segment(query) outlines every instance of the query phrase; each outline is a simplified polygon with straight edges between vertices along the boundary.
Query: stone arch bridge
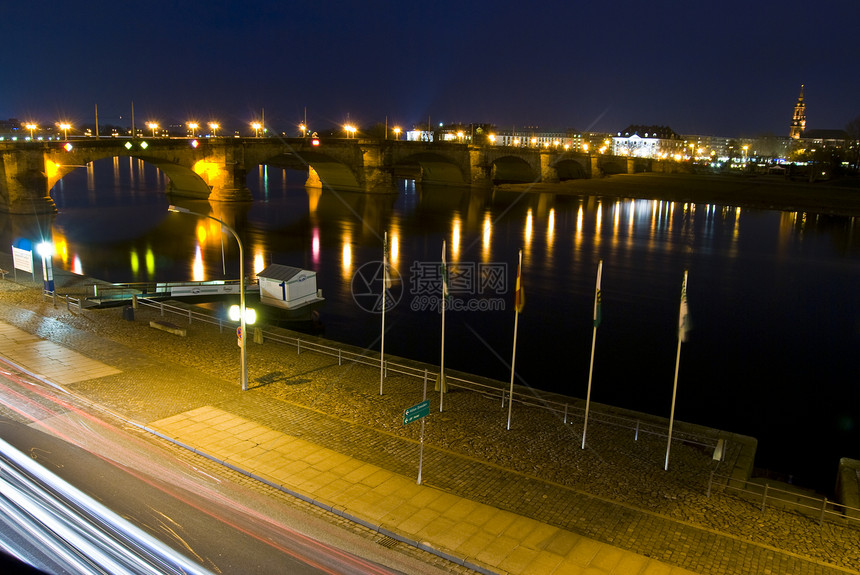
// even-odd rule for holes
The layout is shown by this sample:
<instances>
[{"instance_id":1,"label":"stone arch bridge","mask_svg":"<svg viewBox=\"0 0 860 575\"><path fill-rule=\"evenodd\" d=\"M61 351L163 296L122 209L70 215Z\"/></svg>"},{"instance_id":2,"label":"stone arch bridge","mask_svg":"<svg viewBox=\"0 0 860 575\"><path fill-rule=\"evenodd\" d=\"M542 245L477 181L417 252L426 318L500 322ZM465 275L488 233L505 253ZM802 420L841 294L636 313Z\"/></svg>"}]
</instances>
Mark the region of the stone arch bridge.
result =
<instances>
[{"instance_id":1,"label":"stone arch bridge","mask_svg":"<svg viewBox=\"0 0 860 575\"><path fill-rule=\"evenodd\" d=\"M308 184L364 192L393 192L392 179L396 174L408 174L425 184L480 185L492 182L556 182L568 179L590 177L612 159L554 149L515 148L444 143L324 138L315 146L311 138L218 138L194 140L183 138L113 139L80 139L67 142L0 142L0 211L11 213L49 213L57 210L49 192L63 176L94 161L105 158L130 156L155 165L170 178L169 192L176 195L227 202L252 200L245 182L247 172L261 164L308 171ZM614 158L624 164L618 171L629 171L624 158Z\"/></svg>"}]
</instances>

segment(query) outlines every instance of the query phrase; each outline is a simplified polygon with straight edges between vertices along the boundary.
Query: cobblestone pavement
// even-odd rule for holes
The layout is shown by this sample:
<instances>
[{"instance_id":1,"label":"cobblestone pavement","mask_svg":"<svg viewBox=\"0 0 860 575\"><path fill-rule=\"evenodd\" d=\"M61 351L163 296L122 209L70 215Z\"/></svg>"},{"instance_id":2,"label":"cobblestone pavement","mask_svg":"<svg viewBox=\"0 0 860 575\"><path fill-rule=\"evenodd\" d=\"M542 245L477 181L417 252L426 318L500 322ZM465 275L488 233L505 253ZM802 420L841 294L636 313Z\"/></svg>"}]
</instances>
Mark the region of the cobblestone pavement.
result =
<instances>
[{"instance_id":1,"label":"cobblestone pavement","mask_svg":"<svg viewBox=\"0 0 860 575\"><path fill-rule=\"evenodd\" d=\"M662 470L666 439L643 433L635 441L633 429L589 421L588 450L580 450L582 421L571 417L567 423L546 411L514 404L512 430L505 430L506 408L496 399L455 388L445 396L445 412L438 413L438 398L430 381L431 415L426 419L422 475L426 485L540 521L601 542L698 573L729 574L766 573L856 573L860 560L860 529L828 523L820 527L814 517L769 507L762 513L758 503L734 496L715 483L711 497L706 496L711 470L727 475L744 457L745 442L730 440L727 458L718 464L711 459L711 450L691 443L673 443L670 470ZM233 331L199 323L184 325L189 334L183 338L149 328L150 319L161 319L154 310L137 309L134 321L123 320L120 308L80 311L39 298L39 289L0 281L0 320L114 367L122 373L70 383L66 387L144 423L209 405L366 461L406 477L417 476L421 424L402 425L403 409L422 400L421 381L393 375L384 380L384 395L379 394L379 369L351 364L338 365L337 358L304 352L275 343L248 344L250 391L239 390L238 352ZM179 325L182 318L166 318Z\"/></svg>"}]
</instances>

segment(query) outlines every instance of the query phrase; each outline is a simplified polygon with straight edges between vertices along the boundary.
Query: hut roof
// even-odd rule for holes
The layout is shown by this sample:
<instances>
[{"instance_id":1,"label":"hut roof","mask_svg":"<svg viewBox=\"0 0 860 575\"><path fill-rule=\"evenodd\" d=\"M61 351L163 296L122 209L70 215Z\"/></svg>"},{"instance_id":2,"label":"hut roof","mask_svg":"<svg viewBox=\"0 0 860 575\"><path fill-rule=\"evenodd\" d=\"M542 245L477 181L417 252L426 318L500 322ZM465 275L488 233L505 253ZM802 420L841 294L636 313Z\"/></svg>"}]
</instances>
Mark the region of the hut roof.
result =
<instances>
[{"instance_id":1,"label":"hut roof","mask_svg":"<svg viewBox=\"0 0 860 575\"><path fill-rule=\"evenodd\" d=\"M298 274L305 270L296 267L277 264L271 264L256 275L260 278L263 278L284 281L288 281ZM308 274L314 274L316 273L308 270Z\"/></svg>"}]
</instances>

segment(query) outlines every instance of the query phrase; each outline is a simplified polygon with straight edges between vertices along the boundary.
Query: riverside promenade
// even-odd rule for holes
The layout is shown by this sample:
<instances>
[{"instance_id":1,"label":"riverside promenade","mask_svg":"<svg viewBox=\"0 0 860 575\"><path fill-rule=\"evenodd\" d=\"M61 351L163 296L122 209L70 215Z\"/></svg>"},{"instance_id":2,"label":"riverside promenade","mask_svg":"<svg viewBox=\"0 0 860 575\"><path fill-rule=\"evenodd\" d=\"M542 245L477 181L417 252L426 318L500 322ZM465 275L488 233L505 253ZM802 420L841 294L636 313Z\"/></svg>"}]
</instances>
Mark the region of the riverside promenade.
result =
<instances>
[{"instance_id":1,"label":"riverside promenade","mask_svg":"<svg viewBox=\"0 0 860 575\"><path fill-rule=\"evenodd\" d=\"M715 463L711 451L693 443L674 442L669 472L662 469L666 438L644 434L636 440L633 429L590 421L587 450L580 450L582 419L565 422L545 410L514 404L512 430L505 430L506 409L494 398L456 388L446 394L443 413L430 382L431 411L426 420L422 484L417 484L420 422L403 425L403 410L422 400L422 386L414 380L392 375L384 380L384 393L379 395L379 370L269 342L248 344L249 391L240 391L235 330L163 317L155 310L139 308L130 322L120 308L80 310L41 296L40 285L0 280L0 356L165 438L372 529L398 545L412 544L452 562L455 572L562 574L819 574L856 573L860 560L860 531L774 508L760 511L758 504L723 493L718 484L707 497L710 473L744 473L752 464L753 439L678 423L678 432L690 437L729 439L726 460ZM185 337L150 328L149 322L164 319L183 326Z\"/></svg>"}]
</instances>

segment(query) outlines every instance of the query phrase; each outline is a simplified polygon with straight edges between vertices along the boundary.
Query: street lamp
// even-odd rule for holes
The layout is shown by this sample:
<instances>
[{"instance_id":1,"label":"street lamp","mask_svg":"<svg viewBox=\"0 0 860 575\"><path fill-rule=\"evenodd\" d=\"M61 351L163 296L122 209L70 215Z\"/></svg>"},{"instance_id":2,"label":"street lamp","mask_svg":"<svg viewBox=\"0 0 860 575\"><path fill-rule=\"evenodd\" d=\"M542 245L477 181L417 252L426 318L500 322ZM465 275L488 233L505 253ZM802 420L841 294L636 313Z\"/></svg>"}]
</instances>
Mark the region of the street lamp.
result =
<instances>
[{"instance_id":1,"label":"street lamp","mask_svg":"<svg viewBox=\"0 0 860 575\"><path fill-rule=\"evenodd\" d=\"M220 127L218 123L214 122L209 122L209 126L212 131L212 133L213 137L217 137L217 131Z\"/></svg>"},{"instance_id":2,"label":"street lamp","mask_svg":"<svg viewBox=\"0 0 860 575\"><path fill-rule=\"evenodd\" d=\"M24 126L30 131L30 138L32 141L34 130L38 127L36 124L32 123L28 123Z\"/></svg>"},{"instance_id":3,"label":"street lamp","mask_svg":"<svg viewBox=\"0 0 860 575\"><path fill-rule=\"evenodd\" d=\"M243 391L247 390L248 375L247 366L246 345L247 341L246 318L250 319L251 324L254 320L249 318L249 313L245 306L244 260L244 250L242 241L236 231L221 220L213 216L191 211L186 208L179 207L174 205L168 205L168 211L172 212L189 214L211 219L220 223L222 227L231 233L237 241L239 248L240 297L239 316L240 325L239 338L241 369L241 387Z\"/></svg>"},{"instance_id":4,"label":"street lamp","mask_svg":"<svg viewBox=\"0 0 860 575\"><path fill-rule=\"evenodd\" d=\"M196 131L199 125L195 122L189 122L187 125L191 134L190 135L192 138L195 137Z\"/></svg>"},{"instance_id":5,"label":"street lamp","mask_svg":"<svg viewBox=\"0 0 860 575\"><path fill-rule=\"evenodd\" d=\"M393 130L395 134L395 139L398 140L401 132L401 128L399 127L395 127Z\"/></svg>"},{"instance_id":6,"label":"street lamp","mask_svg":"<svg viewBox=\"0 0 860 575\"><path fill-rule=\"evenodd\" d=\"M71 127L71 125L67 123L63 122L58 124L59 128L64 131L64 139L67 140L68 138L68 131Z\"/></svg>"},{"instance_id":7,"label":"street lamp","mask_svg":"<svg viewBox=\"0 0 860 575\"><path fill-rule=\"evenodd\" d=\"M299 127L302 139L303 138L306 136L306 127L304 124L300 124Z\"/></svg>"},{"instance_id":8,"label":"street lamp","mask_svg":"<svg viewBox=\"0 0 860 575\"><path fill-rule=\"evenodd\" d=\"M250 124L252 125L251 126L255 131L255 137L259 137L259 130L261 129L262 125L258 122L254 122Z\"/></svg>"},{"instance_id":9,"label":"street lamp","mask_svg":"<svg viewBox=\"0 0 860 575\"><path fill-rule=\"evenodd\" d=\"M146 124L152 131L153 138L155 138L156 137L155 132L158 128L158 124L154 122L150 122Z\"/></svg>"}]
</instances>

